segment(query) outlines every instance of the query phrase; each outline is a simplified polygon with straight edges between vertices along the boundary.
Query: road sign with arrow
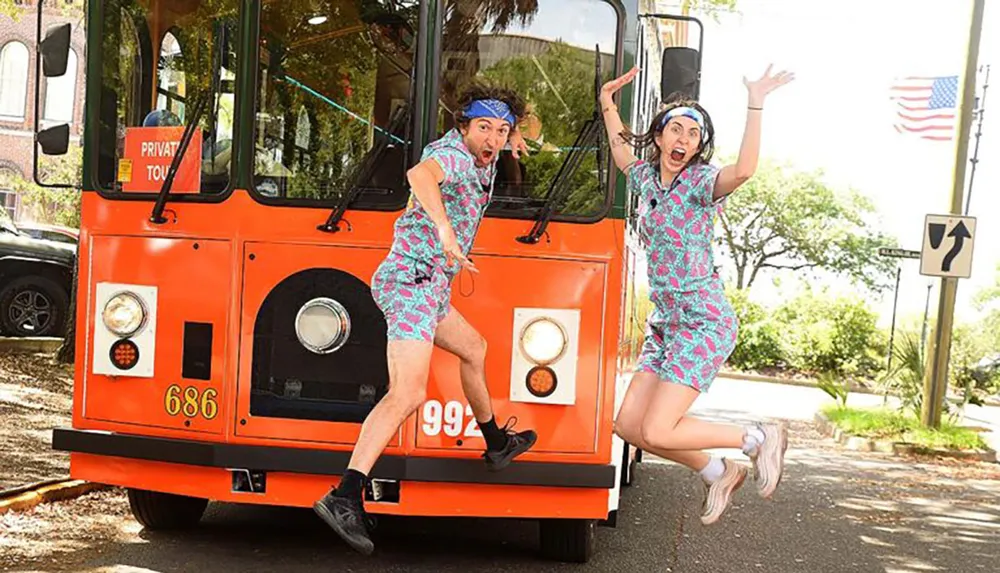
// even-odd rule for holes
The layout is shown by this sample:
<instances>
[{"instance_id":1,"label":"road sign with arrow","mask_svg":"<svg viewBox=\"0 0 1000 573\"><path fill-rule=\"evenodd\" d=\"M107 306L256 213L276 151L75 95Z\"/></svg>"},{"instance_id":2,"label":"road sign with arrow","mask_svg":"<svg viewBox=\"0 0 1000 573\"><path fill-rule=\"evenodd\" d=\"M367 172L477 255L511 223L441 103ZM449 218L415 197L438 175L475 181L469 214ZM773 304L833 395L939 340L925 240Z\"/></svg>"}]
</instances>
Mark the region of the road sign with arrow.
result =
<instances>
[{"instance_id":1,"label":"road sign with arrow","mask_svg":"<svg viewBox=\"0 0 1000 573\"><path fill-rule=\"evenodd\" d=\"M926 215L920 271L922 275L957 278L970 278L971 272L973 250L976 228L976 218L956 215Z\"/></svg>"}]
</instances>

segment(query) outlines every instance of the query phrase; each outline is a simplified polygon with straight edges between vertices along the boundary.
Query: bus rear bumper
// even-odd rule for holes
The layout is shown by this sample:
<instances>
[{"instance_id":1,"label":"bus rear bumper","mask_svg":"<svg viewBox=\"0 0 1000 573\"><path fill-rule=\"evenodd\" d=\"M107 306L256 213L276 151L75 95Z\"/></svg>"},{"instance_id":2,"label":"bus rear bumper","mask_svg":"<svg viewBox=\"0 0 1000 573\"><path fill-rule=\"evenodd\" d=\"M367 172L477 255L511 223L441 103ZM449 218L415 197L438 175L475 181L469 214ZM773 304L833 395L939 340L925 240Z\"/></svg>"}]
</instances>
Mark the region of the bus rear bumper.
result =
<instances>
[{"instance_id":1,"label":"bus rear bumper","mask_svg":"<svg viewBox=\"0 0 1000 573\"><path fill-rule=\"evenodd\" d=\"M53 449L70 452L72 477L104 484L205 498L217 501L308 507L337 483L348 462L350 452L205 442L62 428L53 431ZM436 516L471 516L528 518L538 517L602 519L608 515L608 497L615 484L615 467L610 465L516 462L501 472L488 472L480 459L383 456L371 473L374 480L387 484L393 492L389 501L367 501L366 508L373 513ZM252 471L256 487L248 487L246 481Z\"/></svg>"}]
</instances>

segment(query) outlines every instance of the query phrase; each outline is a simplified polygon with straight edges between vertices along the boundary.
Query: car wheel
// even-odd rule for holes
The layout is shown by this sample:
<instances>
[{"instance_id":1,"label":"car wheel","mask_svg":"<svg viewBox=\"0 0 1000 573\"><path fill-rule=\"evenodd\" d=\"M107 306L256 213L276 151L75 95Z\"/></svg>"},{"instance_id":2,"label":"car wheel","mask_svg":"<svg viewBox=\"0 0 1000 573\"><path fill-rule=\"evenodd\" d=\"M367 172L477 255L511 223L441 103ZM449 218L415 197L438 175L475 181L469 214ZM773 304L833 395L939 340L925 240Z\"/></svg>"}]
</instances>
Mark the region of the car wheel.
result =
<instances>
[{"instance_id":1,"label":"car wheel","mask_svg":"<svg viewBox=\"0 0 1000 573\"><path fill-rule=\"evenodd\" d=\"M15 279L0 291L0 328L9 335L18 337L41 336L58 336L64 329L65 318L68 307L68 297L64 288L50 279L39 276L28 276Z\"/></svg>"}]
</instances>

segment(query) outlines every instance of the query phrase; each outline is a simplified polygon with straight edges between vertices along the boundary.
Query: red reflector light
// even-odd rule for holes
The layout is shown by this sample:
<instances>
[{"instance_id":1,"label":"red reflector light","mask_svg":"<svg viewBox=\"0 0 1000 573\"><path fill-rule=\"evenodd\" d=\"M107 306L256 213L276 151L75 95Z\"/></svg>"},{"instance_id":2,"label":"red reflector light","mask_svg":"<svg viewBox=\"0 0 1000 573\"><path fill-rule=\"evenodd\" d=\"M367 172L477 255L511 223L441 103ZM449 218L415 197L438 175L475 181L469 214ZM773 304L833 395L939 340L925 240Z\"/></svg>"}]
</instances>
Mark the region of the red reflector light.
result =
<instances>
[{"instance_id":1,"label":"red reflector light","mask_svg":"<svg viewBox=\"0 0 1000 573\"><path fill-rule=\"evenodd\" d=\"M110 359L113 365L120 370L128 370L136 366L139 360L139 350L136 344L132 340L126 339L121 339L112 344L110 351Z\"/></svg>"},{"instance_id":2,"label":"red reflector light","mask_svg":"<svg viewBox=\"0 0 1000 573\"><path fill-rule=\"evenodd\" d=\"M530 370L526 377L526 384L527 388L531 394L537 397L542 398L549 396L554 392L557 386L557 379L555 373L551 368L544 366L538 366Z\"/></svg>"}]
</instances>

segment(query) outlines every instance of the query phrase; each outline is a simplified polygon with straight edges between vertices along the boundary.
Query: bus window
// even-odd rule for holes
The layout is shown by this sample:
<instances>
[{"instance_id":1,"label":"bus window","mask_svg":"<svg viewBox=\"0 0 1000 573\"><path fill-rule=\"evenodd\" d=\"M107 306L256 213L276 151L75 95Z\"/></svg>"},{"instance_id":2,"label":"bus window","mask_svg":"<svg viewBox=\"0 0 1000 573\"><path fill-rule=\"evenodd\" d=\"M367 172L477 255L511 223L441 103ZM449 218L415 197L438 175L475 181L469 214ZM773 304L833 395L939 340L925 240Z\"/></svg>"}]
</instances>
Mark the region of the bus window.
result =
<instances>
[{"instance_id":1,"label":"bus window","mask_svg":"<svg viewBox=\"0 0 1000 573\"><path fill-rule=\"evenodd\" d=\"M184 116L184 99L183 95L184 87L184 70L179 64L182 55L179 43L176 37L172 32L168 31L163 37L159 54L158 75L159 84L157 90L158 97L156 109L166 111L178 117Z\"/></svg>"},{"instance_id":2,"label":"bus window","mask_svg":"<svg viewBox=\"0 0 1000 573\"><path fill-rule=\"evenodd\" d=\"M332 205L353 188L361 188L352 208L397 208L405 202L405 171L408 167L411 109L411 80L420 7L418 0L288 0L266 3L262 6L259 81L255 128L255 190L258 195L288 205Z\"/></svg>"},{"instance_id":3,"label":"bus window","mask_svg":"<svg viewBox=\"0 0 1000 573\"><path fill-rule=\"evenodd\" d=\"M595 112L595 73L598 48L600 52L602 83L613 74L618 16L611 4L603 0L559 0L519 3L514 10L497 10L489 0L449 0L445 15L439 98L438 130L439 136L455 126L456 100L464 84L475 78L483 78L515 89L527 100L530 116L521 127L531 151L530 156L516 160L507 152L500 156L493 197L507 199L494 202L492 210L514 211L530 218L537 212L538 199L544 197L585 123ZM606 190L597 177L596 150L585 150L586 154L572 178L572 191L557 209L559 215L581 218L592 218L603 213L607 201Z\"/></svg>"},{"instance_id":4,"label":"bus window","mask_svg":"<svg viewBox=\"0 0 1000 573\"><path fill-rule=\"evenodd\" d=\"M103 189L115 192L156 194L163 182L171 157L150 157L152 146L141 147L145 141L178 142L184 126L193 119L194 103L203 101L195 137L185 156L185 177L178 176L172 191L179 193L220 193L228 189L232 156L236 68L235 45L239 0L194 0L182 3L162 0L104 0L105 17L99 55L103 65L100 106L98 180ZM154 149L170 151L170 146L161 145Z\"/></svg>"}]
</instances>

